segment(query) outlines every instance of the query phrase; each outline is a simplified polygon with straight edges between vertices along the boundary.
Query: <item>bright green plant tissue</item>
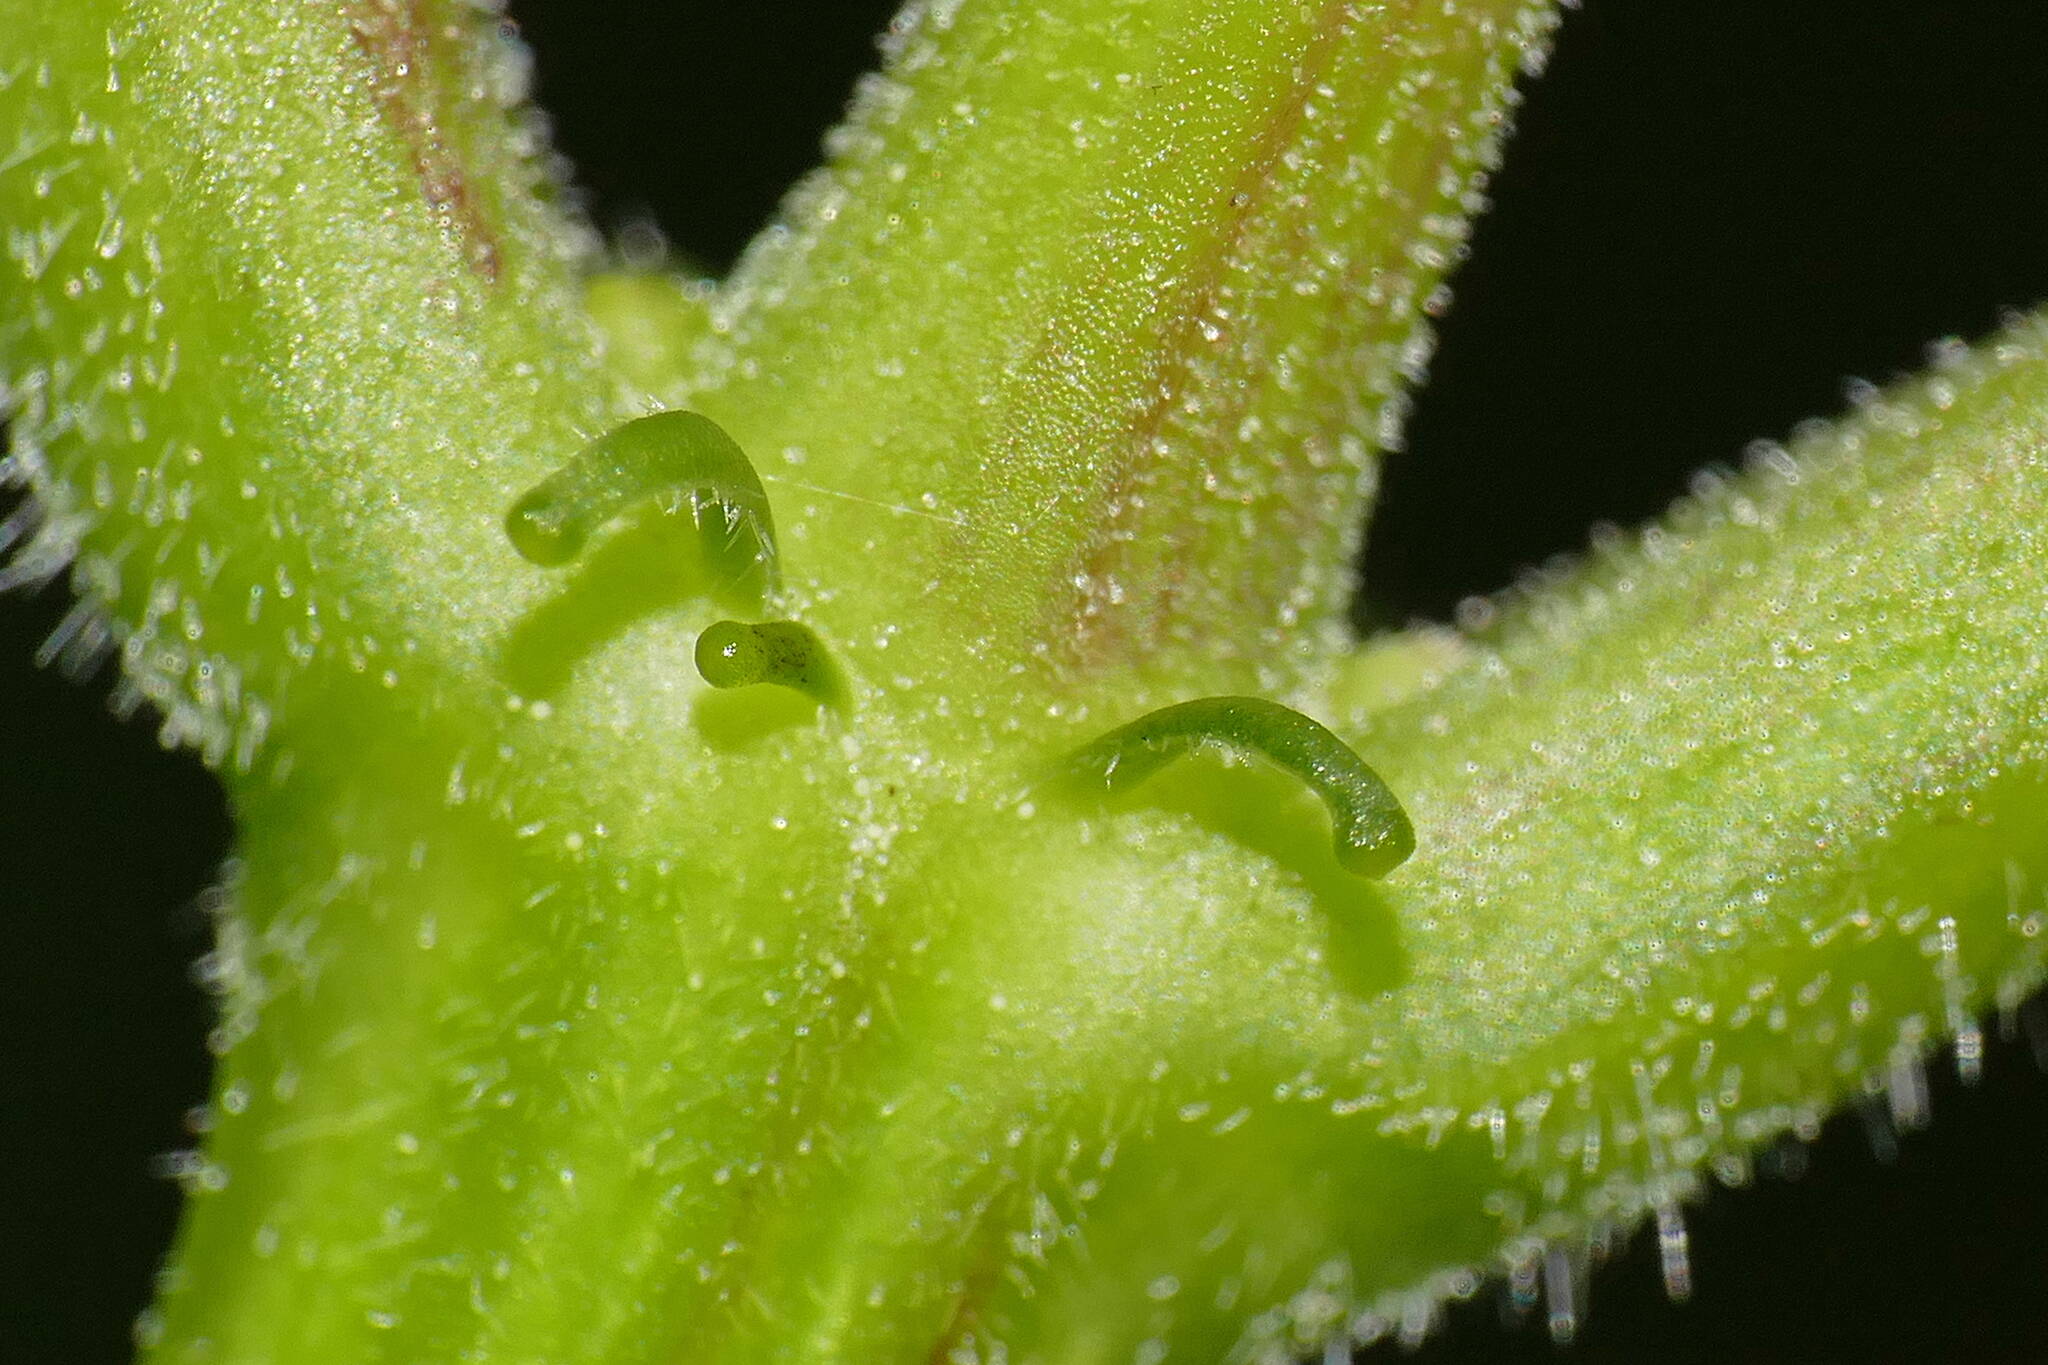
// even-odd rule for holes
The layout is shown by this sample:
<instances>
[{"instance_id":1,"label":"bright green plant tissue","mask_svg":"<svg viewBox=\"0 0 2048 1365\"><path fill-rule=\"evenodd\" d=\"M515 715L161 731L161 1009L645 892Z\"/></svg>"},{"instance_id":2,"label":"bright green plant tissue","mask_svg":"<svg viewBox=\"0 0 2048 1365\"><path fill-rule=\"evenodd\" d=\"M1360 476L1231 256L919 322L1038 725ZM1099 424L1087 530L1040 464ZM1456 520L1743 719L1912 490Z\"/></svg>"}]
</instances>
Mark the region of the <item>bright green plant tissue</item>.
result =
<instances>
[{"instance_id":1,"label":"bright green plant tissue","mask_svg":"<svg viewBox=\"0 0 2048 1365\"><path fill-rule=\"evenodd\" d=\"M32 488L5 580L73 574L72 656L118 651L125 678L228 783L241 829L208 970L221 992L214 1130L183 1166L191 1203L143 1347L158 1361L1053 1362L1278 1359L1428 1325L1440 1302L1499 1272L1568 1335L1589 1247L1654 1217L1674 1293L1687 1279L1681 1203L1763 1144L1871 1093L1916 1118L1926 1053L1945 1038L1971 1066L1981 1017L2039 979L2043 914L2048 363L2033 319L1760 460L1459 640L1346 638L1357 528L1502 134L1517 71L1541 61L1545 6L1117 0L912 5L821 170L716 291L603 275L545 173L516 47L488 10L451 0L272 6L222 0L0 0L0 373L13 424L8 474ZM691 662L698 633L735 610L716 554L650 501L560 569L520 559L502 526L517 496L623 421L666 406L705 413L751 457L774 510L784 583L769 605L828 650L844 695L704 684ZM1276 768L1193 755L1110 800L1077 801L1050 779L1062 755L1157 706L1224 693L1276 699L1333 725L1399 794L1419 850L1382 882L1345 871L1315 796Z\"/></svg>"}]
</instances>

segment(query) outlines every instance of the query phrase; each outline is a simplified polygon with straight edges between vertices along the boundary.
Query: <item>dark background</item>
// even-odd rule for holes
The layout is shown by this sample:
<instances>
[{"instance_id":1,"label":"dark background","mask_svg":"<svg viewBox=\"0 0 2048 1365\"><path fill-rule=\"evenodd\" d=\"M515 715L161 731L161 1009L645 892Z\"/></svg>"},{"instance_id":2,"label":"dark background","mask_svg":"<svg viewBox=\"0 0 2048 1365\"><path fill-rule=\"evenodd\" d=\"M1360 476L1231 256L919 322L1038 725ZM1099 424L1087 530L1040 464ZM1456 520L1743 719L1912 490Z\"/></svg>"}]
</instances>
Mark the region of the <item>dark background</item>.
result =
<instances>
[{"instance_id":1,"label":"dark background","mask_svg":"<svg viewBox=\"0 0 2048 1365\"><path fill-rule=\"evenodd\" d=\"M1840 407L1842 380L1913 369L1930 338L1984 335L2001 313L2047 297L2048 7L2029 0L1595 2L1569 17L1548 77L1534 85L1443 333L1442 347L1373 526L1363 619L1379 625L1446 615L1461 597L1502 587L1520 568L1581 546L1589 524L1654 516L1699 465L1736 461L1745 442ZM0 1361L118 1361L176 1214L173 1187L149 1173L151 1156L188 1143L180 1116L205 1095L207 1007L186 976L206 937L195 903L228 841L221 795L194 761L160 752L147 717L120 725L105 715L106 678L77 687L28 661L63 609L55 591L0 602ZM1535 1324L1502 1329L1492 1291L1457 1311L1421 1360L2048 1359L2048 1088L2022 1042L1994 1045L1982 1086L1965 1092L1939 1066L1931 1131L1905 1137L1887 1164L1858 1116L1838 1119L1807 1154L1807 1174L1717 1195L1689 1213L1697 1293L1686 1307L1665 1304L1648 1238L1598 1276L1580 1345L1559 1354ZM523 0L512 8L538 53L539 90L601 226L651 219L696 259L722 269L816 150L893 6L884 0L765 0L746 6Z\"/></svg>"}]
</instances>

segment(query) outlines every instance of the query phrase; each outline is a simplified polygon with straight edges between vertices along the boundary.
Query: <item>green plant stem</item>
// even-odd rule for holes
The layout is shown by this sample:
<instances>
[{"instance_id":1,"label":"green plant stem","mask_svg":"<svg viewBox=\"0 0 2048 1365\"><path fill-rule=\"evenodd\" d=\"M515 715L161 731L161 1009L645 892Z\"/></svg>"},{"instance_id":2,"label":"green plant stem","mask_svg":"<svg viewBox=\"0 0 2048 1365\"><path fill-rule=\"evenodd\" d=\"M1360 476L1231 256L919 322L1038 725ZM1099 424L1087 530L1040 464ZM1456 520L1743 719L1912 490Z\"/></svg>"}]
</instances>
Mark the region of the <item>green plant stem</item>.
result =
<instances>
[{"instance_id":1,"label":"green plant stem","mask_svg":"<svg viewBox=\"0 0 2048 1365\"><path fill-rule=\"evenodd\" d=\"M0 297L15 463L47 517L14 576L60 566L107 612L128 676L227 777L243 834L210 973L222 994L218 1124L188 1172L193 1204L148 1337L161 1360L807 1360L1273 1358L1393 1324L1414 1332L1474 1271L1575 1256L1603 1228L1675 1212L1700 1175L1864 1092L1908 1108L1925 1048L2038 979L2043 813L2038 559L2048 375L2031 321L1532 596L1468 646L1419 638L1353 656L1338 626L1374 455L1428 346L1419 318L1461 239L1519 55L1541 46L1544 9L1146 3L919 9L821 172L709 305L639 281L585 281L586 245L545 203L502 38L466 7L0 4L0 204L11 262ZM791 608L844 665L857 725L770 689L709 690L690 667L706 576L656 524L621 527L562 580L522 562L501 530L513 496L653 398L702 408L756 460L789 551ZM1119 717L1187 696L1243 691L1284 699L1370 750L1423 837L1398 880L1366 886L1338 865L1311 797L1280 775L1189 760L1113 811L1040 809L1032 775Z\"/></svg>"}]
</instances>

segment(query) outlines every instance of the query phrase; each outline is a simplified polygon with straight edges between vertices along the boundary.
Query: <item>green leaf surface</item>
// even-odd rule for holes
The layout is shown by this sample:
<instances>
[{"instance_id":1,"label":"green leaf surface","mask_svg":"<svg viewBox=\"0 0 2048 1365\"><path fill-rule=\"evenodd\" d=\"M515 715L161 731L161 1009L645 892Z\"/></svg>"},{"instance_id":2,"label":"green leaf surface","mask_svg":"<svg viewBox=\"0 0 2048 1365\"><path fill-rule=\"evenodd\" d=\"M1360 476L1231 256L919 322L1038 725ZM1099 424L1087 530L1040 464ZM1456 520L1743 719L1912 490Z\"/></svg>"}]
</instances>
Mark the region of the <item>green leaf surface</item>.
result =
<instances>
[{"instance_id":1,"label":"green leaf surface","mask_svg":"<svg viewBox=\"0 0 2048 1365\"><path fill-rule=\"evenodd\" d=\"M2040 591L2032 584L2047 379L2032 321L1706 491L1667 523L1526 595L1468 641L1416 635L1355 652L1341 627L1359 518L1512 98L1507 83L1548 32L1542 8L1141 3L913 7L815 176L722 287L604 275L543 174L509 39L470 6L0 5L0 373L41 526L4 573L25 580L71 565L137 687L230 781L242 834L209 972L222 993L217 1117L149 1342L160 1360L1272 1360L1393 1330L1412 1338L1481 1272L1548 1287L1566 1332L1589 1248L1649 1215L1682 1288L1681 1200L1843 1100L1881 1092L1911 1120L1927 1048L2017 997L2040 976ZM620 422L657 406L698 408L739 439L773 501L790 609L846 670L843 708L777 688L708 689L691 665L719 567L655 505L622 519L557 574L521 561L501 528L514 497ZM1094 806L1048 780L1060 754L1162 703L1239 690L1285 700L1336 725L1399 794L1420 848L1383 883L1344 870L1315 797L1284 772L1199 756Z\"/></svg>"}]
</instances>

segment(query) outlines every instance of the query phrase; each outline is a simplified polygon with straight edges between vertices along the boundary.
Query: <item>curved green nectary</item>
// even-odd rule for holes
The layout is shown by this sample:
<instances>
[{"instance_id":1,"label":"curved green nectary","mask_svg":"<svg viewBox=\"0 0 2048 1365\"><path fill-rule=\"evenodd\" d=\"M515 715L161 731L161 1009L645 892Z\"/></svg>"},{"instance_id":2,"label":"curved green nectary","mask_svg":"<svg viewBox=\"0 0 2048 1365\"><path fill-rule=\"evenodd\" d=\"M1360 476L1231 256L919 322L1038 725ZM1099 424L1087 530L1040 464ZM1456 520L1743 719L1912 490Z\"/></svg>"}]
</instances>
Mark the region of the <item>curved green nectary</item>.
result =
<instances>
[{"instance_id":1,"label":"curved green nectary","mask_svg":"<svg viewBox=\"0 0 2048 1365\"><path fill-rule=\"evenodd\" d=\"M700 413L676 410L658 413L625 423L591 443L519 499L507 515L504 529L521 555L537 565L556 566L573 561L596 530L640 498L661 497L673 512L687 503L699 521L714 559L734 564L741 576L758 571L765 592L773 593L780 581L769 499L750 461L724 429ZM722 516L708 525L701 521L702 506L707 500L722 509Z\"/></svg>"},{"instance_id":2,"label":"curved green nectary","mask_svg":"<svg viewBox=\"0 0 2048 1365\"><path fill-rule=\"evenodd\" d=\"M787 687L804 693L825 704L837 704L844 699L844 684L822 641L808 628L791 620L751 624L723 619L706 628L698 638L694 653L698 671L714 688L729 689L765 683Z\"/></svg>"},{"instance_id":3,"label":"curved green nectary","mask_svg":"<svg viewBox=\"0 0 2048 1365\"><path fill-rule=\"evenodd\" d=\"M1211 746L1261 757L1306 782L1324 802L1331 814L1336 858L1345 869L1364 878L1384 877L1415 851L1414 828L1396 797L1379 775L1333 732L1311 718L1272 701L1243 696L1218 696L1167 706L1116 729L1071 754L1066 769L1076 779L1110 793L1127 790L1193 748Z\"/></svg>"}]
</instances>

